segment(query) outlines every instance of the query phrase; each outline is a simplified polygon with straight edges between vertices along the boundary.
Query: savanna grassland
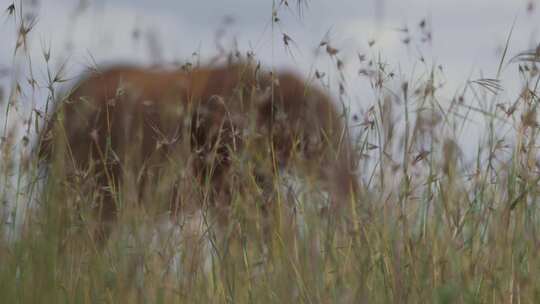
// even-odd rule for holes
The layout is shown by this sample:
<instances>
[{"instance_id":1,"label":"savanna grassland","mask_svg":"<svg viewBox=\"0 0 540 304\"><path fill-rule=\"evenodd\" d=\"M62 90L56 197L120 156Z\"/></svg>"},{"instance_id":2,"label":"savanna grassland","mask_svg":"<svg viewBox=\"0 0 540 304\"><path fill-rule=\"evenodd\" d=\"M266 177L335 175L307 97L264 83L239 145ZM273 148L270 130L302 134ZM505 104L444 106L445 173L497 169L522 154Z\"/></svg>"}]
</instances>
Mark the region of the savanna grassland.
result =
<instances>
[{"instance_id":1,"label":"savanna grassland","mask_svg":"<svg viewBox=\"0 0 540 304\"><path fill-rule=\"evenodd\" d=\"M287 168L262 167L274 192L263 213L259 207L264 191L252 175L253 159L267 161L274 157L254 141L248 154L232 154L229 160L235 169L230 174L232 192L227 210L215 211L207 180L185 177L181 188L202 193L198 207L171 217L165 206L167 198L152 187L143 191L122 185L91 184L91 171L68 175L62 156L46 160L39 157L39 142L57 102L65 102L65 83L78 76L66 72L67 59L55 65L47 42L41 42L40 61L35 60L29 43L40 16L27 14L27 1L8 2L1 18L16 25L15 41L1 41L3 47L12 46L13 65L0 70L0 77L9 79L9 86L0 92L1 123L0 164L0 303L540 303L540 235L539 187L540 178L538 106L540 48L509 53L513 28L509 28L494 76L473 78L465 74L459 90L449 91L445 86L445 66L420 56L411 72L383 61L378 52L357 52L353 77L343 71L349 67L328 36L316 47L329 69L315 69L305 81L331 95L341 118L347 122L355 162L350 167L359 178L359 190L336 210L315 177ZM295 39L280 22L281 14L310 14L304 1L276 1L268 16L276 48L295 51ZM117 218L109 237L97 241L93 232L100 223L91 208L106 190L117 205ZM423 19L403 32L402 44L429 44L432 37L429 20ZM370 103L350 107L346 87L359 82L369 88ZM246 49L217 50L217 59L257 63L260 57ZM502 72L513 73L520 92L507 98L500 76ZM201 63L192 56L174 67L186 70L194 69ZM178 162L166 172L189 172L188 163ZM179 176L159 176L162 183L173 183ZM302 154L291 160L302 163ZM375 36L368 47L378 44Z\"/></svg>"}]
</instances>

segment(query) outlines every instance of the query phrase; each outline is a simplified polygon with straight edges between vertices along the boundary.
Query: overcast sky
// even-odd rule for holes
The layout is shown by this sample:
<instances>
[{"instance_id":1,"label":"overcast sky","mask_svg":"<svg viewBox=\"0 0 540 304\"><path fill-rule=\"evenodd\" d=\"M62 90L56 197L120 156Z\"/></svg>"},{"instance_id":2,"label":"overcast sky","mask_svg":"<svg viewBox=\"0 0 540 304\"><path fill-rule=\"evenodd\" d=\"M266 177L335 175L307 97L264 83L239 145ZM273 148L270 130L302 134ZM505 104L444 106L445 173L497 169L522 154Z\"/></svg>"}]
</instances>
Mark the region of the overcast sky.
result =
<instances>
[{"instance_id":1,"label":"overcast sky","mask_svg":"<svg viewBox=\"0 0 540 304\"><path fill-rule=\"evenodd\" d=\"M339 56L344 61L353 80L348 82L351 104L364 105L372 103L372 95L364 89L368 84L356 76L357 53L378 55L396 71L407 74L418 64L418 58L423 55L428 62L443 65L447 83L445 90L451 92L459 88L471 77L494 77L508 33L515 24L509 47L509 55L532 48L539 42L540 8L528 11L528 0L309 0L299 16L295 0L289 0L291 10L279 10L280 23L272 30L270 23L273 0L145 0L89 0L80 2L73 0L25 0L25 6L36 3L34 10L37 16L37 23L29 38L34 70L39 81L45 74L45 66L41 54L42 46L50 46L54 64L68 61L68 76L74 76L94 61L100 64L126 62L146 64L151 63L189 60L194 50L202 55L203 61L216 54L216 32L225 28L225 34L221 41L227 48L235 40L243 51L252 50L264 64L295 69L305 76L314 69L329 70L329 60L315 60L315 51L321 40L326 39L340 51ZM0 18L0 68L13 68L13 53L16 31L12 18L4 11ZM503 76L509 78L509 88L504 94L514 96L516 67L510 65ZM427 20L428 27L432 33L431 43L420 43L422 34L418 25L423 18ZM282 32L294 39L289 50L282 45ZM407 46L402 41L408 36L401 32L402 28L409 28L412 40ZM7 8L14 0L0 0L0 8ZM10 80L5 77L1 80L4 87ZM36 103L40 104L42 97L37 93ZM80 3L89 4L81 10ZM372 48L367 44L376 41Z\"/></svg>"},{"instance_id":2,"label":"overcast sky","mask_svg":"<svg viewBox=\"0 0 540 304\"><path fill-rule=\"evenodd\" d=\"M306 73L313 64L314 50L327 32L333 45L341 50L341 57L346 61L353 61L357 52L380 52L381 56L390 63L404 65L415 62L421 53L428 59L444 66L448 77L453 82L458 82L472 70L482 71L488 75L495 73L505 39L515 19L516 23L510 46L510 54L532 47L538 40L539 15L537 10L527 14L527 1L489 0L336 0L309 0L301 18L297 17L296 0L289 0L292 10L280 10L281 25L273 33L269 23L272 6L272 0L229 0L225 1L203 0L193 1L171 0L111 0L81 1L89 4L85 10L78 10L79 0L32 0L24 3L37 2L38 22L31 36L33 54L39 54L43 45L51 45L53 57L62 61L69 57L70 66L75 70L89 63L91 57L99 63L126 62L151 62L161 58L165 61L189 59L191 52L198 51L206 58L216 54L215 37L218 30L223 27L225 17L232 18L233 22L227 29L223 43L229 46L234 37L242 50L253 50L265 64L295 67ZM12 61L14 26L7 14L2 14L0 35L7 44L0 48L0 65L9 67ZM426 17L434 35L431 45L417 43L419 22ZM408 26L413 36L413 42L407 47L401 42L406 36L398 30ZM294 41L290 50L283 48L281 32L287 33ZM13 0L0 0L6 9ZM39 68L43 61L38 58L33 65ZM369 49L369 40L375 40L375 48ZM134 39L134 31L140 33L140 40ZM147 40L149 32L157 39ZM157 48L150 52L149 42Z\"/></svg>"}]
</instances>

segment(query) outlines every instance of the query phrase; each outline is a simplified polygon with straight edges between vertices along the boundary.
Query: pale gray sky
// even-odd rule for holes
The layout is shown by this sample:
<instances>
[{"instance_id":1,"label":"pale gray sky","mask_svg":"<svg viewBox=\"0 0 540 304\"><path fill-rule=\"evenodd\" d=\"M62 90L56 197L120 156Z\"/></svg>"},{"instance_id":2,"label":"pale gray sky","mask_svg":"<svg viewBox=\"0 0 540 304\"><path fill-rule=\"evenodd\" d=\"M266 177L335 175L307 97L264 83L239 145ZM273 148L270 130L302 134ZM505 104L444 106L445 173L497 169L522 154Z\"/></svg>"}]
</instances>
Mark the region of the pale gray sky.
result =
<instances>
[{"instance_id":1,"label":"pale gray sky","mask_svg":"<svg viewBox=\"0 0 540 304\"><path fill-rule=\"evenodd\" d=\"M516 20L510 51L516 52L530 47L539 41L538 29L540 17L537 10L532 14L526 14L527 1L489 0L334 0L309 0L302 19L293 12L280 12L281 29L295 40L297 46L292 48L293 59L283 48L279 28L275 32L273 44L269 22L272 4L271 0L184 1L178 0L110 0L82 1L90 4L80 15L75 14L79 1L69 0L38 1L38 22L31 37L33 54L39 54L42 44L51 45L53 57L62 60L69 57L70 66L75 68L88 62L90 53L99 63L120 61L137 62L149 62L147 42L135 43L132 34L136 27L143 33L152 32L156 34L165 60L186 59L193 51L200 50L206 57L214 55L216 50L214 40L216 30L221 27L224 16L232 16L235 21L228 31L228 41L235 37L242 49L252 48L264 63L299 67L306 72L313 63L313 50L329 30L332 43L341 50L342 58L353 62L356 52L378 52L391 63L403 65L416 62L419 53L413 43L408 48L400 42L405 36L396 30L407 26L412 30L417 30L417 23L424 18L430 20L433 33L432 45L421 45L423 55L443 65L450 80L457 82L467 76L470 69L482 70L486 73L494 73L500 54L496 52L501 48L514 20ZM14 40L13 22L4 14L0 31L1 41L7 42L0 50L0 65L10 66ZM371 38L377 41L374 50L369 50L367 43ZM6 8L13 0L1 0L2 8ZM69 53L66 47L68 42L75 47ZM34 64L39 67L43 60L36 60ZM289 0L294 9L295 0Z\"/></svg>"}]
</instances>

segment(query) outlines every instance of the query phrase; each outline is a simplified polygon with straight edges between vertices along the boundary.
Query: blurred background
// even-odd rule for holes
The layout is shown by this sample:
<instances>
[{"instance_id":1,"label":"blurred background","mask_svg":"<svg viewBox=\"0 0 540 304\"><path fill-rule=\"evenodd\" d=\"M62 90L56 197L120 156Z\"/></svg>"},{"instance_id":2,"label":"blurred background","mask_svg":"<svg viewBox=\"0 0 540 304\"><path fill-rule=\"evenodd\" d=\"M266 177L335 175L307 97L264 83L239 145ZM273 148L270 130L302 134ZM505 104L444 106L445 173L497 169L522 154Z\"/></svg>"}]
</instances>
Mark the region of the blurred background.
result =
<instances>
[{"instance_id":1,"label":"blurred background","mask_svg":"<svg viewBox=\"0 0 540 304\"><path fill-rule=\"evenodd\" d=\"M17 0L0 0L0 297L4 303L110 302L115 303L150 302L165 303L169 297L183 303L290 303L539 303L540 287L537 271L540 267L540 158L538 106L540 102L540 0ZM40 160L36 152L38 137L53 106L83 72L120 64L177 68L223 62L229 56L256 59L266 68L294 70L303 79L327 91L349 120L357 163L351 168L358 177L361 191L347 206L344 221L335 218L318 205L329 201L312 176L291 176L295 168L276 171L273 165L270 190L280 187L266 212L248 212L266 197L253 173L232 175L231 184L239 183L227 230L206 215L208 192L205 187L201 216L184 225L183 216L162 216L149 207L133 208L139 189L93 183L92 168L66 175L62 146L53 161ZM107 248L97 248L90 233L95 210L107 190L119 205L119 234ZM189 188L187 198L209 184L175 169L189 166L191 159L181 166L164 171L172 176L147 175L156 181L175 182L174 189ZM233 159L251 171L251 162L241 154ZM115 153L106 153L102 163L119 160ZM291 220L280 219L290 209ZM155 197L165 198L158 186Z\"/></svg>"},{"instance_id":2,"label":"blurred background","mask_svg":"<svg viewBox=\"0 0 540 304\"><path fill-rule=\"evenodd\" d=\"M148 63L163 63L188 60L195 51L204 59L215 56L220 47L230 49L235 43L240 51L253 51L263 63L297 68L307 74L315 63L316 51L321 41L327 41L340 51L340 58L346 63L355 63L358 53L377 53L390 64L413 62L423 56L429 64L442 64L447 78L453 89L473 73L495 74L508 34L513 29L509 53L514 53L536 46L540 36L536 1L477 0L473 1L381 0L353 1L289 0L288 7L281 0L271 1L232 0L228 1L186 1L164 0L151 1L93 0L55 0L51 1L29 0L24 2L22 15L34 26L28 38L31 52L37 63L43 62L42 49L50 49L53 60L58 64L67 60L70 68L76 70L95 61L99 64L121 62ZM3 69L11 68L18 29L8 10L13 1L2 0L4 10L0 35L6 43L0 49L0 64ZM271 17L273 5L279 20L272 29ZM290 48L286 49L283 45L283 33L291 38Z\"/></svg>"},{"instance_id":3,"label":"blurred background","mask_svg":"<svg viewBox=\"0 0 540 304\"><path fill-rule=\"evenodd\" d=\"M514 1L498 0L452 1L404 0L334 1L311 0L265 1L239 0L222 1L132 0L94 0L14 1L2 0L2 4L0 62L1 101L17 99L18 108L41 109L50 92L47 85L49 74L59 76L58 86L64 86L86 69L95 65L104 66L119 63L168 66L172 63L206 63L222 53L237 49L242 55L253 54L267 67L294 69L305 77L322 76L320 82L343 103L351 106L351 115L363 116L374 100L373 80L368 79L375 67L384 67L388 76L396 78L396 85L426 76L432 70L437 70L436 84L442 103L462 95L467 85L474 79L497 78L501 81L498 99L508 99L519 94L520 82L515 76L518 66L509 62L509 58L526 50L534 49L540 40L538 3L533 0ZM483 128L475 127L468 130L465 135L457 134L458 140L468 140ZM13 94L18 92L21 96L14 98ZM505 61L500 65L504 53Z\"/></svg>"}]
</instances>

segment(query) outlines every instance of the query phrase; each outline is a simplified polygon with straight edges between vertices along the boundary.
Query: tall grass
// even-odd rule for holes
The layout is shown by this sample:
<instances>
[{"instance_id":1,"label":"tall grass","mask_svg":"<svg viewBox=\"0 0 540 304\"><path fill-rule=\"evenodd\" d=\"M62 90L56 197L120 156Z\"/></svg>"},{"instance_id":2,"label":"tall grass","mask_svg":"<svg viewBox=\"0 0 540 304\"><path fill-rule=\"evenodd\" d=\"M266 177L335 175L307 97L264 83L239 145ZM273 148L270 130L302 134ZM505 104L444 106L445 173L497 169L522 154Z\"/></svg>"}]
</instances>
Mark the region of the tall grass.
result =
<instances>
[{"instance_id":1,"label":"tall grass","mask_svg":"<svg viewBox=\"0 0 540 304\"><path fill-rule=\"evenodd\" d=\"M93 192L82 197L62 179L62 163L51 166L48 179L44 178L36 155L32 154L31 140L41 129L47 113L27 101L31 94L22 94L23 80L33 84L32 63L25 47L26 36L31 34L32 22L23 16L23 1L6 11L19 28L14 54L27 66L28 77L13 78L11 88L1 102L3 116L0 166L1 232L5 237L0 239L0 303L131 303L535 303L540 301L540 283L535 274L540 268L539 247L540 212L537 205L539 192L538 131L537 109L540 78L538 50L525 51L512 58L504 53L500 65L515 69L522 91L507 102L499 96L504 88L498 77L468 80L455 96L448 96L443 86L444 75L442 66L420 61L421 73L408 73L387 65L375 54L362 54L359 58L359 77L347 81L369 82L372 89L373 103L350 115L363 188L362 195L348 205L346 217L339 222L321 214L314 205L325 198L304 179L294 184L287 175L274 177L276 183L284 181L297 186L279 193L279 204L268 218L249 208L255 196L236 195L226 225L218 224L211 211L204 209L182 215L174 225L166 220L166 215L129 205L120 216L114 233L103 248L93 241L91 230L95 222L90 211L76 207L93 203ZM57 100L56 88L66 77L49 69L49 51L43 51L49 77L41 86L47 87L50 102ZM344 66L337 51L326 40L320 46L339 75ZM476 151L463 146L472 143L459 138L471 128L482 128ZM328 84L323 72L317 70L313 79ZM292 42L282 34L275 33L287 47ZM425 37L431 36L424 23L421 30ZM277 9L272 14L273 22L279 22ZM130 204L118 189L121 203ZM192 188L202 186L193 181Z\"/></svg>"}]
</instances>

